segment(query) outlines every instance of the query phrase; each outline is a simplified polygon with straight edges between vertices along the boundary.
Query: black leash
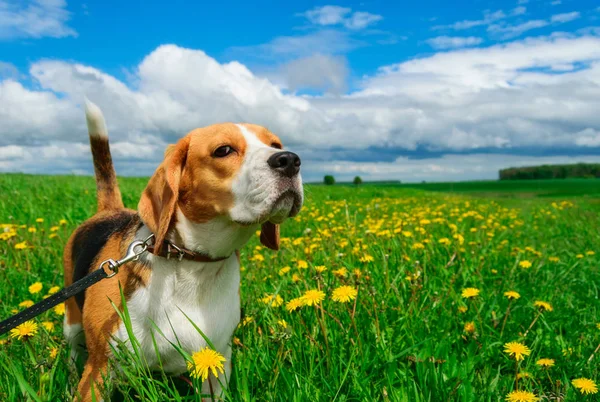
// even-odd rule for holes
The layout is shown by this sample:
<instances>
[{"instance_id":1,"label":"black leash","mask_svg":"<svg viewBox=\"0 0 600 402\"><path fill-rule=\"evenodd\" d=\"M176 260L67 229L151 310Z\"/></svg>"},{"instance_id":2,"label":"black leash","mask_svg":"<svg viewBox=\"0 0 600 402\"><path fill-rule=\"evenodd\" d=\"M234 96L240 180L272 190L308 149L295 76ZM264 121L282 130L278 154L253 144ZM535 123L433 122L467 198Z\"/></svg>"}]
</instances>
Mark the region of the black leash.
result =
<instances>
[{"instance_id":1,"label":"black leash","mask_svg":"<svg viewBox=\"0 0 600 402\"><path fill-rule=\"evenodd\" d=\"M145 241L135 241L130 244L126 256L117 261L110 259L101 263L95 271L45 299L1 322L0 323L0 337L12 329L76 295L100 281L106 278L109 278L117 274L119 267L131 261L137 260L141 254L147 251L149 240L153 238L151 234ZM142 247L141 251L136 252L135 247Z\"/></svg>"},{"instance_id":2,"label":"black leash","mask_svg":"<svg viewBox=\"0 0 600 402\"><path fill-rule=\"evenodd\" d=\"M0 335L2 335L19 325L29 320L74 296L103 279L109 276L104 269L98 269L78 281L43 300L5 320L0 323Z\"/></svg>"}]
</instances>

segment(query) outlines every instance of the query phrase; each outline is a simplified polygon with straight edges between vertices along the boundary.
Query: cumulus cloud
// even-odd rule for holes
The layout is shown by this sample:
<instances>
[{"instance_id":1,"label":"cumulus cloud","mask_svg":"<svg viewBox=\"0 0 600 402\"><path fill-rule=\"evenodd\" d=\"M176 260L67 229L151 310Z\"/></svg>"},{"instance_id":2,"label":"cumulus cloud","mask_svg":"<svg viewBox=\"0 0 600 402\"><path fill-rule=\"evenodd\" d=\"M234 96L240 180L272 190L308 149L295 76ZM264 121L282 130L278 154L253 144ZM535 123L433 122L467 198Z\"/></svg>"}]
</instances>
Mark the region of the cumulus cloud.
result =
<instances>
[{"instance_id":1,"label":"cumulus cloud","mask_svg":"<svg viewBox=\"0 0 600 402\"><path fill-rule=\"evenodd\" d=\"M434 38L428 39L426 42L431 46L436 49L443 49L458 48L472 46L480 44L484 41L480 38L471 36L469 37L457 37L443 36L439 36Z\"/></svg>"},{"instance_id":2,"label":"cumulus cloud","mask_svg":"<svg viewBox=\"0 0 600 402\"><path fill-rule=\"evenodd\" d=\"M549 150L573 149L592 150L600 144L600 38L590 33L581 35L556 35L528 39L489 47L452 50L381 67L376 74L362 78L358 83L359 89L344 95L297 96L288 94L268 79L257 76L240 62L220 63L201 51L168 45L158 47L133 70L133 85L90 66L58 60L46 60L33 63L27 77L35 82L34 87L26 87L18 79L10 78L0 81L0 170L70 172L91 171L84 115L80 107L84 94L101 106L106 117L115 156L120 174L150 174L161 158L165 145L175 141L193 128L224 121L245 121L265 125L280 136L288 148L301 151L308 172L324 172L332 166L322 162L310 164L320 152L329 152L334 147L355 156L335 163L357 166L356 156L374 148L408 154L446 154L445 159L456 153L514 153L524 149ZM297 73L298 85L338 85L323 78L313 82ZM68 156L52 157L60 149L70 149ZM394 166L415 163L412 159L400 160ZM379 158L377 153L370 153L371 160ZM306 63L316 63L315 59L306 59Z\"/></svg>"},{"instance_id":3,"label":"cumulus cloud","mask_svg":"<svg viewBox=\"0 0 600 402\"><path fill-rule=\"evenodd\" d=\"M553 15L551 18L551 22L554 23L564 23L572 21L579 18L581 16L579 12L568 12L570 13L565 13Z\"/></svg>"},{"instance_id":4,"label":"cumulus cloud","mask_svg":"<svg viewBox=\"0 0 600 402\"><path fill-rule=\"evenodd\" d=\"M303 13L298 14L304 17L314 25L327 26L341 25L349 29L356 30L363 29L383 19L384 18L380 15L359 11L353 13L351 8L329 5L316 7Z\"/></svg>"},{"instance_id":5,"label":"cumulus cloud","mask_svg":"<svg viewBox=\"0 0 600 402\"><path fill-rule=\"evenodd\" d=\"M301 89L310 89L339 94L345 92L347 87L346 81L349 74L347 63L345 58L319 54L315 54L308 57L297 59L283 66L281 70L284 77L283 81L289 89L295 91Z\"/></svg>"},{"instance_id":6,"label":"cumulus cloud","mask_svg":"<svg viewBox=\"0 0 600 402\"><path fill-rule=\"evenodd\" d=\"M77 36L77 32L67 25L71 15L67 8L67 4L65 0L28 0L13 2L5 0L0 0L0 40L23 38L38 38L47 37L60 38L70 36Z\"/></svg>"}]
</instances>

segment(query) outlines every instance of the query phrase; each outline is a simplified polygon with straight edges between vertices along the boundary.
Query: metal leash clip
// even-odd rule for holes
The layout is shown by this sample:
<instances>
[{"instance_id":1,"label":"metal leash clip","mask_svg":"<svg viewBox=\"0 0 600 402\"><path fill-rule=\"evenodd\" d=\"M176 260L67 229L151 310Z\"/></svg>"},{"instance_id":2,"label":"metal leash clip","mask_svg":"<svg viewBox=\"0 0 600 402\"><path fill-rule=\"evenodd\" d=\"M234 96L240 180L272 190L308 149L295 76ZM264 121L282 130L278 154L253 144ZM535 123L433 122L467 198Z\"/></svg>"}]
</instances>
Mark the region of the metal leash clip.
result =
<instances>
[{"instance_id":1,"label":"metal leash clip","mask_svg":"<svg viewBox=\"0 0 600 402\"><path fill-rule=\"evenodd\" d=\"M133 261L137 261L141 255L147 251L149 245L149 241L155 236L152 233L149 237L142 241L138 240L134 241L130 244L124 257L116 261L110 259L103 261L100 265L98 269L104 269L107 273L106 278L110 278L117 274L119 267L129 262ZM141 250L137 251L136 250L137 247L141 247Z\"/></svg>"}]
</instances>

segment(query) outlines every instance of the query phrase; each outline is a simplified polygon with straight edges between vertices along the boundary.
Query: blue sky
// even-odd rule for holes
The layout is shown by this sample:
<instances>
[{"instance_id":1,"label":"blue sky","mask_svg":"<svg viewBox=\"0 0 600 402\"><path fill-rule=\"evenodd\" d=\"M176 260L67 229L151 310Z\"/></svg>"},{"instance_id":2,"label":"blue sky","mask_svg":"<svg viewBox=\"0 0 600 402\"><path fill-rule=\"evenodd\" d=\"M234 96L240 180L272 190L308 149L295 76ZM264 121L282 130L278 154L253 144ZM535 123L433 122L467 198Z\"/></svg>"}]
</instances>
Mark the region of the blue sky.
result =
<instances>
[{"instance_id":1,"label":"blue sky","mask_svg":"<svg viewBox=\"0 0 600 402\"><path fill-rule=\"evenodd\" d=\"M399 179L404 181L494 179L500 167L543 163L600 162L600 7L596 1L566 0L456 1L391 2L387 1L334 2L215 2L144 2L40 0L32 1L0 0L0 121L0 171L13 171L90 174L92 170L81 105L84 94L102 107L108 123L119 175L149 175L159 162L165 146L193 128L222 121L248 121L268 126L303 157L306 179L315 180L330 172L343 179L359 174L367 179Z\"/></svg>"}]
</instances>

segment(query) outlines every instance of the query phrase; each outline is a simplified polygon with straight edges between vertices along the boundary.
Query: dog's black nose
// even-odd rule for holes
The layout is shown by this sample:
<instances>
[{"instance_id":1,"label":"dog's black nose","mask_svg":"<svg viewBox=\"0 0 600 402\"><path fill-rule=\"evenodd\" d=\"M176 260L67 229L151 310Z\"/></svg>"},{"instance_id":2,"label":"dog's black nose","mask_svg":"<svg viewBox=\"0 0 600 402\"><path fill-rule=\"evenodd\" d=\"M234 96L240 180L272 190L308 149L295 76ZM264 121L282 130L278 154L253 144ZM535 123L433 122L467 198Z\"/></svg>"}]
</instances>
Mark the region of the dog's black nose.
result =
<instances>
[{"instance_id":1,"label":"dog's black nose","mask_svg":"<svg viewBox=\"0 0 600 402\"><path fill-rule=\"evenodd\" d=\"M290 178L298 174L300 167L301 163L300 159L298 155L291 152L285 151L273 154L267 161L268 165L273 169L279 172L283 175Z\"/></svg>"}]
</instances>

